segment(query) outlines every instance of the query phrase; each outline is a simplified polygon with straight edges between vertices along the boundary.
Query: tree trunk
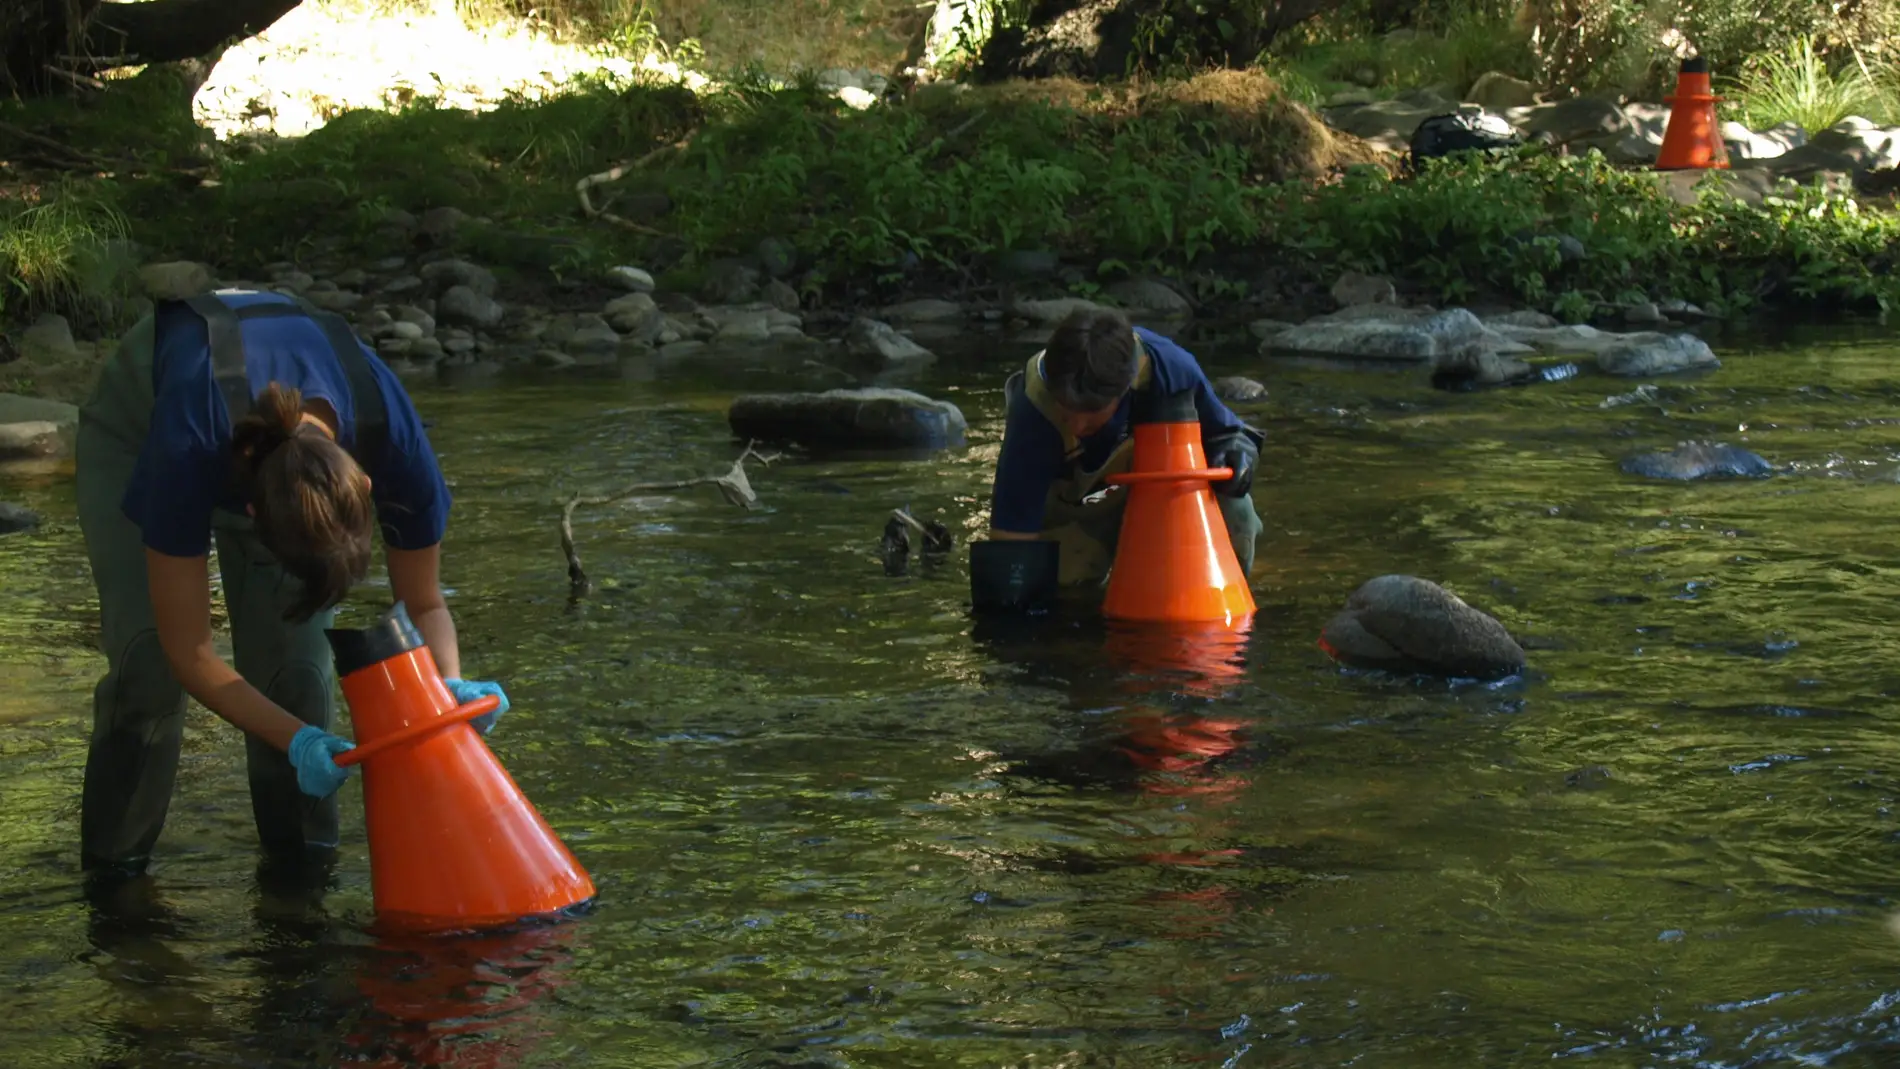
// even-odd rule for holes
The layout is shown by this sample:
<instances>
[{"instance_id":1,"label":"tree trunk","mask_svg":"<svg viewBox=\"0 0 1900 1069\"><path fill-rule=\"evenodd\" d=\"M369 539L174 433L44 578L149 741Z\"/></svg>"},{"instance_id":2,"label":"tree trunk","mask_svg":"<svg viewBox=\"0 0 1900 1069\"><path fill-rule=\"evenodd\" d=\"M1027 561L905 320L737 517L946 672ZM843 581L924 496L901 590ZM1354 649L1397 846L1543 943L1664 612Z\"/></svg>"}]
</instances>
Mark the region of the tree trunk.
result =
<instances>
[{"instance_id":1,"label":"tree trunk","mask_svg":"<svg viewBox=\"0 0 1900 1069\"><path fill-rule=\"evenodd\" d=\"M146 0L121 4L97 0L0 0L0 53L6 61L0 79L19 95L38 95L66 83L52 69L83 75L117 67L193 61L220 53L232 42L259 34L297 6L301 0Z\"/></svg>"}]
</instances>

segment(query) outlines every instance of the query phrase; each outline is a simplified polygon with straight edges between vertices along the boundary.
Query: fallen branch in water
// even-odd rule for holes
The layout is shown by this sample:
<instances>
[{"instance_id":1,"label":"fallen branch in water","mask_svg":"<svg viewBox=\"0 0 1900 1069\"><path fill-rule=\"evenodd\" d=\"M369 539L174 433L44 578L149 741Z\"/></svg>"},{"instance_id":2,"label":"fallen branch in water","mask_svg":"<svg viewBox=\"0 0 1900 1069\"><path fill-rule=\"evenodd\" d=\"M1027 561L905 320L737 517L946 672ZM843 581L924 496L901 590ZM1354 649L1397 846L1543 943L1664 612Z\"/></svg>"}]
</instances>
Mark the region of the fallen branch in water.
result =
<instances>
[{"instance_id":1,"label":"fallen branch in water","mask_svg":"<svg viewBox=\"0 0 1900 1069\"><path fill-rule=\"evenodd\" d=\"M590 584L575 547L572 519L576 507L612 504L639 494L674 491L705 485L715 485L729 503L748 509L755 507L760 499L749 483L745 468L746 461L754 460L767 468L783 454L765 454L756 450L754 441L748 441L747 446L728 471L721 474L664 482L638 483L610 494L592 496L574 495L564 506L560 522L561 544L568 566L571 591L576 594L584 592Z\"/></svg>"}]
</instances>

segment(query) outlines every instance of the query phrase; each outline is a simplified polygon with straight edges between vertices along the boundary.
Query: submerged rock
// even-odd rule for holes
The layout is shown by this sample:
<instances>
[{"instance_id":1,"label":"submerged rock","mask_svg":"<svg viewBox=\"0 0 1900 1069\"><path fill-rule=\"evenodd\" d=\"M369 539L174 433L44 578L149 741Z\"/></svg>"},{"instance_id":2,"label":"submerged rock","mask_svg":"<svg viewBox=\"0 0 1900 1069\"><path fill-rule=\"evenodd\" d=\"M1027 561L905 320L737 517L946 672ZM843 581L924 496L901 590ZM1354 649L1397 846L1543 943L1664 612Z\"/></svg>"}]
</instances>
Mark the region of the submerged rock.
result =
<instances>
[{"instance_id":1,"label":"submerged rock","mask_svg":"<svg viewBox=\"0 0 1900 1069\"><path fill-rule=\"evenodd\" d=\"M727 414L730 427L737 437L814 447L884 449L938 449L963 445L968 427L958 406L908 390L887 388L858 388L806 393L778 393L743 395L734 399Z\"/></svg>"},{"instance_id":2,"label":"submerged rock","mask_svg":"<svg viewBox=\"0 0 1900 1069\"><path fill-rule=\"evenodd\" d=\"M1227 376L1216 379L1213 384L1216 396L1225 401L1240 403L1264 400L1268 395L1267 387L1255 380L1239 376Z\"/></svg>"},{"instance_id":3,"label":"submerged rock","mask_svg":"<svg viewBox=\"0 0 1900 1069\"><path fill-rule=\"evenodd\" d=\"M39 525L40 519L38 514L24 507L0 501L0 535L10 534L32 529Z\"/></svg>"},{"instance_id":4,"label":"submerged rock","mask_svg":"<svg viewBox=\"0 0 1900 1069\"><path fill-rule=\"evenodd\" d=\"M1727 444L1702 442L1684 442L1671 451L1646 453L1627 458L1619 465L1627 473L1644 477L1687 481L1715 477L1753 478L1773 475L1776 469L1768 461L1751 451Z\"/></svg>"},{"instance_id":5,"label":"submerged rock","mask_svg":"<svg viewBox=\"0 0 1900 1069\"><path fill-rule=\"evenodd\" d=\"M1351 594L1344 608L1327 623L1321 635L1321 646L1336 660L1356 667L1483 679L1503 678L1522 670L1526 661L1524 651L1498 620L1474 608L1436 583L1413 576L1394 574L1371 579Z\"/></svg>"},{"instance_id":6,"label":"submerged rock","mask_svg":"<svg viewBox=\"0 0 1900 1069\"><path fill-rule=\"evenodd\" d=\"M844 336L847 350L854 356L887 364L929 363L935 360L934 354L885 322L860 316L853 320Z\"/></svg>"}]
</instances>

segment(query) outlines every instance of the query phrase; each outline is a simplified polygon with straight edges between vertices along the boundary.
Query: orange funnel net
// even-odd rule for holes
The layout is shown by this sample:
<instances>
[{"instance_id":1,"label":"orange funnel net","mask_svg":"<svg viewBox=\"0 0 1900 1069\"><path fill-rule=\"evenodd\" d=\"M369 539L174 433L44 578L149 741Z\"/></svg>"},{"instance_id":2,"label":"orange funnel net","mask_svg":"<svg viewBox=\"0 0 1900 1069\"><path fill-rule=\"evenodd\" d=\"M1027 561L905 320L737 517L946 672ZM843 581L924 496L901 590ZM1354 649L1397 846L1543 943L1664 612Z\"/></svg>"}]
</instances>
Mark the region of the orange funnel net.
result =
<instances>
[{"instance_id":1,"label":"orange funnel net","mask_svg":"<svg viewBox=\"0 0 1900 1069\"><path fill-rule=\"evenodd\" d=\"M1712 94L1708 60L1697 55L1686 60L1681 65L1676 93L1665 98L1671 109L1663 140L1655 166L1656 170L1709 169L1729 168L1726 145L1717 118L1715 105L1724 98Z\"/></svg>"},{"instance_id":2,"label":"orange funnel net","mask_svg":"<svg viewBox=\"0 0 1900 1069\"><path fill-rule=\"evenodd\" d=\"M1109 484L1130 486L1115 558L1103 607L1103 614L1113 619L1164 622L1234 621L1250 615L1256 607L1209 484L1231 477L1230 468L1207 468L1198 418L1176 422L1142 423L1135 427L1133 465L1128 473L1108 476Z\"/></svg>"},{"instance_id":3,"label":"orange funnel net","mask_svg":"<svg viewBox=\"0 0 1900 1069\"><path fill-rule=\"evenodd\" d=\"M399 602L375 626L361 630L327 630L359 745L337 758L338 765L362 764L373 895L379 924L408 932L487 928L560 911L589 901L596 892L591 880L467 721L496 707L493 696L459 707L440 677L431 653Z\"/></svg>"}]
</instances>

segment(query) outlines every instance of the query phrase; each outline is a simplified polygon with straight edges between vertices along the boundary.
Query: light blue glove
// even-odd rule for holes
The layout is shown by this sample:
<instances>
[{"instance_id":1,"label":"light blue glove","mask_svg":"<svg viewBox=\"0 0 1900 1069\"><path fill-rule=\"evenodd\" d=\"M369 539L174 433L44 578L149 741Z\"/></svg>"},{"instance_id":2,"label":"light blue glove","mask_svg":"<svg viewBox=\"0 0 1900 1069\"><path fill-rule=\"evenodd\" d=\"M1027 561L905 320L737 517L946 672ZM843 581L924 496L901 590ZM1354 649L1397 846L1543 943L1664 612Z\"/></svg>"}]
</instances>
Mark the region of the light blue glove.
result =
<instances>
[{"instance_id":1,"label":"light blue glove","mask_svg":"<svg viewBox=\"0 0 1900 1069\"><path fill-rule=\"evenodd\" d=\"M499 684L492 682L468 681L457 678L444 679L445 684L459 704L468 704L482 697L493 695L500 699L500 705L493 711L474 718L468 722L484 736L491 730L499 716L510 708L509 700Z\"/></svg>"},{"instance_id":2,"label":"light blue glove","mask_svg":"<svg viewBox=\"0 0 1900 1069\"><path fill-rule=\"evenodd\" d=\"M298 786L303 793L318 798L327 797L338 789L349 776L351 769L336 766L334 756L354 748L354 744L313 725L306 725L295 734L288 749L289 762L296 768Z\"/></svg>"}]
</instances>

